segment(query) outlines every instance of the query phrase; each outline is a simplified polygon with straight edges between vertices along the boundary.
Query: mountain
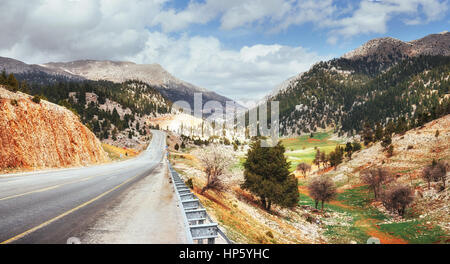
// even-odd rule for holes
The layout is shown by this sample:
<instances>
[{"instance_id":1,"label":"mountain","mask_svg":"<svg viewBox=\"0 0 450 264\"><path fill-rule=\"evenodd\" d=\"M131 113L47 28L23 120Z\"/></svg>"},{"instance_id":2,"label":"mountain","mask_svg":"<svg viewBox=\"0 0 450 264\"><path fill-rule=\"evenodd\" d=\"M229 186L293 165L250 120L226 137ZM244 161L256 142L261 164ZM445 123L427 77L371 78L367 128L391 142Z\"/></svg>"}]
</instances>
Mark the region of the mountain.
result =
<instances>
[{"instance_id":1,"label":"mountain","mask_svg":"<svg viewBox=\"0 0 450 264\"><path fill-rule=\"evenodd\" d=\"M78 80L83 80L84 78L80 76L74 75L62 70L56 69L49 69L49 68L34 64L27 64L21 61L10 58L0 57L0 70L4 70L9 73L20 74L26 74L41 73L46 74L53 77L57 79Z\"/></svg>"},{"instance_id":2,"label":"mountain","mask_svg":"<svg viewBox=\"0 0 450 264\"><path fill-rule=\"evenodd\" d=\"M303 72L295 76L289 78L278 85L267 95L261 100L257 103L260 104L266 102L268 99L284 91L291 86L296 84L298 80L300 80L303 74Z\"/></svg>"},{"instance_id":3,"label":"mountain","mask_svg":"<svg viewBox=\"0 0 450 264\"><path fill-rule=\"evenodd\" d=\"M395 58L415 57L421 55L435 55L450 56L450 49L449 45L450 41L450 33L446 32L438 34L432 34L420 39L406 42L393 38L389 37L373 39L356 49L343 55L342 58L353 60L361 58L366 58L380 62L390 62L395 61Z\"/></svg>"},{"instance_id":4,"label":"mountain","mask_svg":"<svg viewBox=\"0 0 450 264\"><path fill-rule=\"evenodd\" d=\"M334 127L338 131L350 134L361 131L364 122L385 124L391 120L414 127L444 114L449 111L450 103L449 89L450 57L450 33L444 33L430 35L418 40L405 42L391 38L383 38L372 40L353 51L346 53L343 57L317 63L308 71L299 75L296 79L287 82L287 86L268 97L267 101L275 100L280 102L280 130L283 135L308 133L321 129Z\"/></svg>"},{"instance_id":5,"label":"mountain","mask_svg":"<svg viewBox=\"0 0 450 264\"><path fill-rule=\"evenodd\" d=\"M54 62L37 65L30 65L13 59L0 57L0 69L4 69L7 74L12 73L20 83L19 87L14 88L33 95L43 96L52 102L71 109L80 116L82 122L90 128L102 141L122 147L139 147L147 141L149 130L156 125L149 121L170 114L177 114L172 109L173 102L181 100L186 101L194 108L194 93L202 93L204 106L210 100L218 101L224 106L230 99L177 79L157 64L141 65L130 62L104 61L85 60L63 63ZM210 116L211 108L203 109L205 116ZM235 111L239 112L245 108L237 104ZM6 85L8 76L3 76Z\"/></svg>"},{"instance_id":6,"label":"mountain","mask_svg":"<svg viewBox=\"0 0 450 264\"><path fill-rule=\"evenodd\" d=\"M40 65L52 71L64 72L82 77L91 80L106 80L119 83L129 80L139 80L157 88L164 96L173 102L181 100L187 101L193 108L194 93L202 93L203 97L203 103L212 100L219 101L224 107L227 101L233 101L216 93L193 85L187 82L180 80L173 76L158 64L137 64L132 62L112 61L82 60L64 63L53 62ZM238 104L238 110L244 108Z\"/></svg>"},{"instance_id":7,"label":"mountain","mask_svg":"<svg viewBox=\"0 0 450 264\"><path fill-rule=\"evenodd\" d=\"M62 81L105 80L117 83L122 83L129 80L136 80L144 82L156 89L169 100L173 102L180 101L187 101L193 109L194 103L194 93L202 93L203 104L212 100L220 102L224 107L227 101L233 101L233 100L213 92L181 80L173 76L158 64L137 64L132 62L118 61L113 61L83 60L68 62L52 62L38 65L34 64L29 64L10 58L0 57L0 69L10 73L14 73L20 80L24 80L35 83L47 84ZM240 112L246 108L236 103L236 111ZM208 108L203 111L208 112L212 109Z\"/></svg>"},{"instance_id":8,"label":"mountain","mask_svg":"<svg viewBox=\"0 0 450 264\"><path fill-rule=\"evenodd\" d=\"M75 114L65 108L43 100L34 100L32 96L19 92L8 91L4 86L0 86L0 170L22 168L49 168L86 165L107 162L108 158L99 141L91 131L83 125Z\"/></svg>"}]
</instances>

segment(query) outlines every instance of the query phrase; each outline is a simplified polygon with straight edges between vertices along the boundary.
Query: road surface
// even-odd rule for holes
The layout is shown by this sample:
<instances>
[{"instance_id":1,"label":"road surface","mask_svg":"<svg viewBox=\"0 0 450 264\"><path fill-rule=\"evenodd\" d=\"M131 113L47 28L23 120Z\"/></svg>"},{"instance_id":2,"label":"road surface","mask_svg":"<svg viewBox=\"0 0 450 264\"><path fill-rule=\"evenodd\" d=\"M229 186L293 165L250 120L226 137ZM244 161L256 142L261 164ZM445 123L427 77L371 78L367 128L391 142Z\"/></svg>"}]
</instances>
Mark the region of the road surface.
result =
<instances>
[{"instance_id":1,"label":"road surface","mask_svg":"<svg viewBox=\"0 0 450 264\"><path fill-rule=\"evenodd\" d=\"M165 177L160 172L165 154L166 137L164 133L159 131L153 131L153 137L148 149L135 158L125 161L84 168L78 168L9 176L5 175L0 175L0 243L66 243L69 237L82 237L91 227L95 226L99 219L104 219L108 212L118 201L141 182L154 181L156 177ZM168 189L166 185L163 192L150 191L148 195L150 196L154 193L167 196ZM161 222L168 221L163 214L154 214ZM156 200L160 199L160 197L148 197ZM175 203L165 205L176 207ZM141 192L141 199L146 198ZM127 203L134 202L128 198ZM151 213L145 217L152 217ZM149 222L156 221L149 218ZM146 224L141 218L141 223ZM153 236L158 237L157 232ZM114 241L118 244L122 241Z\"/></svg>"}]
</instances>

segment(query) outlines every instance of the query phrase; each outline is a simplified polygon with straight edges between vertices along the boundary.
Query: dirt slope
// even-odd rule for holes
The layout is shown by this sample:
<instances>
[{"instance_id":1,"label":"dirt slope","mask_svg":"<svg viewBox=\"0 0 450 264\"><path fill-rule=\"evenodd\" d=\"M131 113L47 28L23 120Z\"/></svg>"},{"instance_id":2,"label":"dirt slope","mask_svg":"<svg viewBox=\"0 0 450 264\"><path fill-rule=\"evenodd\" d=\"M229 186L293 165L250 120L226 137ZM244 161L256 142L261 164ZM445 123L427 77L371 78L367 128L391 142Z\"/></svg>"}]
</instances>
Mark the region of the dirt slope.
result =
<instances>
[{"instance_id":1,"label":"dirt slope","mask_svg":"<svg viewBox=\"0 0 450 264\"><path fill-rule=\"evenodd\" d=\"M342 185L341 189L350 189L352 185L361 183L359 176L362 170L368 168L382 167L391 171L395 176L397 182L402 182L414 188L415 198L410 210L411 219L422 220L429 224L436 224L446 232L450 242L450 200L449 183L450 177L447 176L446 190L438 191L437 185L441 182L436 182L431 184L432 188L428 189L427 184L420 176L424 167L432 163L433 159L450 162L450 114L426 124L422 127L411 130L402 135L395 135L392 139L392 144L394 147L394 155L391 157L387 157L385 152L379 143L365 149L354 154L352 160L344 163L338 166L337 170L331 170L327 174L331 176L338 184ZM381 210L384 210L380 204L373 203ZM436 136L436 131L439 131L438 136Z\"/></svg>"},{"instance_id":2,"label":"dirt slope","mask_svg":"<svg viewBox=\"0 0 450 264\"><path fill-rule=\"evenodd\" d=\"M86 165L105 162L109 160L99 141L91 131L82 124L77 116L67 109L43 100L39 103L33 102L31 96L21 93L11 93L0 86L0 172L12 169L24 169L51 168Z\"/></svg>"},{"instance_id":3,"label":"dirt slope","mask_svg":"<svg viewBox=\"0 0 450 264\"><path fill-rule=\"evenodd\" d=\"M350 174L357 173L365 168L380 166L390 169L402 180L406 180L417 179L425 166L431 163L433 159L440 160L450 160L450 115L448 115L426 124L422 127L411 130L402 135L395 135L392 139L392 144L394 147L394 155L388 159L385 152L379 142L353 155L352 160L338 166L337 170L331 172L337 179L344 178ZM438 137L436 137L436 131L440 131Z\"/></svg>"}]
</instances>

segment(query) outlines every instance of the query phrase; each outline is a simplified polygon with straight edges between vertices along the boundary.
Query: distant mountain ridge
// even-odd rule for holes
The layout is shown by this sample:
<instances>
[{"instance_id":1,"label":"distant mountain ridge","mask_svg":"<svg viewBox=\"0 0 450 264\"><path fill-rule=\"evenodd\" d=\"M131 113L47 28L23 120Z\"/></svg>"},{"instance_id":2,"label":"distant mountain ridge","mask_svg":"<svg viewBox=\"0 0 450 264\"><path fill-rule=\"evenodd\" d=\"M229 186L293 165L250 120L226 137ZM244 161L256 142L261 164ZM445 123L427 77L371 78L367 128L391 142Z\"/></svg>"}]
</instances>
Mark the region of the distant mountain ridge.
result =
<instances>
[{"instance_id":1,"label":"distant mountain ridge","mask_svg":"<svg viewBox=\"0 0 450 264\"><path fill-rule=\"evenodd\" d=\"M214 100L220 102L224 107L227 101L233 101L233 100L213 92L181 80L175 77L158 64L137 64L133 62L122 61L96 60L81 60L69 62L52 62L41 64L29 64L10 58L0 57L0 70L4 69L8 72L21 75L30 78L29 74L43 73L47 74L49 79L54 78L78 81L83 80L105 80L117 83L122 83L129 80L138 80L148 84L154 87L164 96L171 101L174 102L181 100L186 101L193 107L194 103L194 93L202 93L204 105L208 101ZM238 112L246 108L236 103Z\"/></svg>"},{"instance_id":2,"label":"distant mountain ridge","mask_svg":"<svg viewBox=\"0 0 450 264\"><path fill-rule=\"evenodd\" d=\"M422 55L429 55L434 56L439 55L446 56L450 56L450 32L443 32L438 34L431 34L420 39L407 42L401 41L401 40L389 37L379 38L371 40L354 50L343 55L342 58L354 60L366 57L370 60L374 60L378 62L383 62L392 61L396 58L414 57Z\"/></svg>"},{"instance_id":3,"label":"distant mountain ridge","mask_svg":"<svg viewBox=\"0 0 450 264\"><path fill-rule=\"evenodd\" d=\"M19 74L36 73L40 72L51 75L60 76L70 79L77 80L82 80L86 78L69 73L58 69L51 69L35 64L27 64L21 61L15 59L4 57L0 57L0 70L4 70L9 73Z\"/></svg>"},{"instance_id":4,"label":"distant mountain ridge","mask_svg":"<svg viewBox=\"0 0 450 264\"><path fill-rule=\"evenodd\" d=\"M179 79L175 77L164 69L160 64L137 64L132 62L118 61L113 61L81 60L72 62L60 63L54 62L42 64L43 67L60 72L64 72L82 77L91 80L106 80L119 83L129 80L139 80L155 87L165 96L173 102L181 100L186 101L193 106L194 93L202 93L203 97L203 103L213 100L220 102L224 107L227 101L234 101L226 97L199 87ZM245 108L237 104L239 109Z\"/></svg>"}]
</instances>

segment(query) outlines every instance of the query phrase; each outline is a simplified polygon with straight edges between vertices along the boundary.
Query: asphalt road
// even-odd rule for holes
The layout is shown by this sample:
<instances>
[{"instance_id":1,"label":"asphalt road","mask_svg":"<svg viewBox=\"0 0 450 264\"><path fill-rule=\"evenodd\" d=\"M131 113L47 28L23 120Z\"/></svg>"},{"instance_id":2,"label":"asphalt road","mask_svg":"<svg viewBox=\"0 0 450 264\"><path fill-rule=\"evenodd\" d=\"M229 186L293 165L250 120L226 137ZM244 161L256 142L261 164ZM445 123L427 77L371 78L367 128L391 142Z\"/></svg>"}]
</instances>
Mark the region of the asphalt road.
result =
<instances>
[{"instance_id":1,"label":"asphalt road","mask_svg":"<svg viewBox=\"0 0 450 264\"><path fill-rule=\"evenodd\" d=\"M98 218L105 214L105 210L113 204L115 199L126 191L139 181L147 177L153 177L152 172L162 160L165 154L166 137L164 133L159 131L153 131L153 137L148 149L135 158L130 160L97 166L40 172L29 174L23 174L10 176L6 175L0 175L0 243L66 243L69 237L81 237L88 227L93 225Z\"/></svg>"}]
</instances>

